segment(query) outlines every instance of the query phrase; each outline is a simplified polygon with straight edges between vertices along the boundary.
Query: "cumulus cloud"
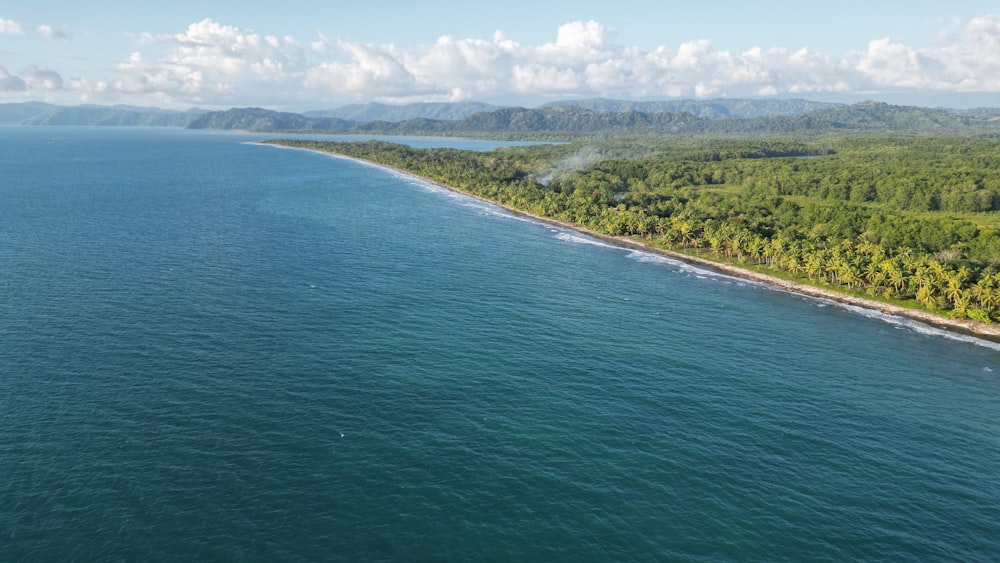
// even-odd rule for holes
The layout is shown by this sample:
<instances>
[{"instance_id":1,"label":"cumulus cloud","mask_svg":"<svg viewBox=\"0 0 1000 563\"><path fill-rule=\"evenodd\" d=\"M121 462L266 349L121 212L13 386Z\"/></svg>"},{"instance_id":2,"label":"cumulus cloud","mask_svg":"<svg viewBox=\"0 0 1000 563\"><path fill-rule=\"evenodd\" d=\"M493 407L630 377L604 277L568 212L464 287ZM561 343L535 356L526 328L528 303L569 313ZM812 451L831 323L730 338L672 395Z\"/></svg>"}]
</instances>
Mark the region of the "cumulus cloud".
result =
<instances>
[{"instance_id":1,"label":"cumulus cloud","mask_svg":"<svg viewBox=\"0 0 1000 563\"><path fill-rule=\"evenodd\" d=\"M0 65L0 92L18 92L26 90L27 86L24 80L18 76L12 75L4 68Z\"/></svg>"},{"instance_id":2,"label":"cumulus cloud","mask_svg":"<svg viewBox=\"0 0 1000 563\"><path fill-rule=\"evenodd\" d=\"M156 36L145 34L133 37L138 45L165 48L166 52L149 59L140 51L134 52L117 66L118 75L114 81L102 81L91 85L102 93L110 91L126 94L156 94L162 98L185 99L192 103L227 104L257 97L262 103L277 90L294 90L301 81L305 69L302 48L292 39L259 34L207 19L190 25L185 32L173 35Z\"/></svg>"},{"instance_id":3,"label":"cumulus cloud","mask_svg":"<svg viewBox=\"0 0 1000 563\"><path fill-rule=\"evenodd\" d=\"M0 34L20 34L24 32L24 25L16 21L0 18Z\"/></svg>"},{"instance_id":4,"label":"cumulus cloud","mask_svg":"<svg viewBox=\"0 0 1000 563\"><path fill-rule=\"evenodd\" d=\"M73 90L89 100L129 98L176 106L264 105L293 107L375 100L389 102L479 100L506 103L574 96L598 96L634 98L801 95L829 92L913 90L1000 92L1000 17L986 16L949 26L932 48L915 48L889 38L875 38L854 52L827 54L778 46L750 46L740 51L717 49L708 38L695 38L649 50L618 44L613 33L596 21L569 22L557 28L551 41L535 45L524 45L497 31L491 39L442 36L431 42L411 47L364 43L322 35L301 44L296 38L263 34L206 19L189 25L183 32L170 35L134 34L135 52L123 59L112 75L75 79L65 84L56 72L22 68L18 77L0 73L0 89ZM0 19L0 33L23 33L29 29L16 22ZM33 31L46 37L59 38L59 31L39 25Z\"/></svg>"},{"instance_id":5,"label":"cumulus cloud","mask_svg":"<svg viewBox=\"0 0 1000 563\"><path fill-rule=\"evenodd\" d=\"M67 39L68 35L63 31L57 29L49 25L39 25L32 27L17 21L0 18L0 34L14 34L19 35L32 32L37 35L49 40L62 39Z\"/></svg>"},{"instance_id":6,"label":"cumulus cloud","mask_svg":"<svg viewBox=\"0 0 1000 563\"><path fill-rule=\"evenodd\" d=\"M42 69L33 66L19 70L27 88L33 90L61 90L63 87L63 80L60 74L54 70Z\"/></svg>"},{"instance_id":7,"label":"cumulus cloud","mask_svg":"<svg viewBox=\"0 0 1000 563\"><path fill-rule=\"evenodd\" d=\"M66 33L51 26L45 24L36 26L35 30L38 35L44 38L52 40L62 39L66 39L69 37Z\"/></svg>"},{"instance_id":8,"label":"cumulus cloud","mask_svg":"<svg viewBox=\"0 0 1000 563\"><path fill-rule=\"evenodd\" d=\"M402 53L391 45L369 45L335 39L335 49L347 57L346 61L322 62L306 69L303 85L321 96L327 94L334 96L342 94L392 98L430 93L406 67Z\"/></svg>"},{"instance_id":9,"label":"cumulus cloud","mask_svg":"<svg viewBox=\"0 0 1000 563\"><path fill-rule=\"evenodd\" d=\"M893 87L978 92L991 92L1000 91L1000 16L984 16L972 20L961 30L952 29L942 37L945 43L934 48L916 49L884 38L870 41L866 50L860 53L856 69L876 85Z\"/></svg>"}]
</instances>

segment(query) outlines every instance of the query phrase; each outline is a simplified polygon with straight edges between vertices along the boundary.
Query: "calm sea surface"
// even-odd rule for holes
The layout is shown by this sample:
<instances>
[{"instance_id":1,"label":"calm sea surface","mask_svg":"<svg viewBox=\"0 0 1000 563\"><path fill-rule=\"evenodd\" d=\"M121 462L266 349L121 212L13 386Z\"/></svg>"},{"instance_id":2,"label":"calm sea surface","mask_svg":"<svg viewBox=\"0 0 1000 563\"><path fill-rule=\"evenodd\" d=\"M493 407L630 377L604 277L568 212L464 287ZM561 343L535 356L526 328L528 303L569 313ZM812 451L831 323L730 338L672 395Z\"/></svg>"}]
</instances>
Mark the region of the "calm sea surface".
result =
<instances>
[{"instance_id":1,"label":"calm sea surface","mask_svg":"<svg viewBox=\"0 0 1000 563\"><path fill-rule=\"evenodd\" d=\"M319 154L247 144L248 136L162 130L0 128L0 561L258 560L263 561L507 560L518 561L807 560L1000 560L1000 346L769 289L517 217L393 172Z\"/></svg>"}]
</instances>

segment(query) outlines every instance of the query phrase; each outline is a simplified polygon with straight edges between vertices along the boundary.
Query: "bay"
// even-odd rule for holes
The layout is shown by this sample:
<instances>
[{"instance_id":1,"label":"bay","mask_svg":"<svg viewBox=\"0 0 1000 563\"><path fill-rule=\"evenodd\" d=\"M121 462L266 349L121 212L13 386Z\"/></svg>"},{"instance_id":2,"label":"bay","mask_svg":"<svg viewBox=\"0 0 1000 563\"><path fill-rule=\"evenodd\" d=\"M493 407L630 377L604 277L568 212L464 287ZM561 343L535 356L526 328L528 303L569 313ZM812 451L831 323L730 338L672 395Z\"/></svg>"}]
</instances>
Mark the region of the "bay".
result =
<instances>
[{"instance_id":1,"label":"bay","mask_svg":"<svg viewBox=\"0 0 1000 563\"><path fill-rule=\"evenodd\" d=\"M255 137L172 130L0 128L0 560L512 560L829 559L992 560L1000 553L1000 351L994 343L774 290L529 220L392 171L314 153L246 144ZM443 142L484 151L490 145L412 138L417 146Z\"/></svg>"}]
</instances>

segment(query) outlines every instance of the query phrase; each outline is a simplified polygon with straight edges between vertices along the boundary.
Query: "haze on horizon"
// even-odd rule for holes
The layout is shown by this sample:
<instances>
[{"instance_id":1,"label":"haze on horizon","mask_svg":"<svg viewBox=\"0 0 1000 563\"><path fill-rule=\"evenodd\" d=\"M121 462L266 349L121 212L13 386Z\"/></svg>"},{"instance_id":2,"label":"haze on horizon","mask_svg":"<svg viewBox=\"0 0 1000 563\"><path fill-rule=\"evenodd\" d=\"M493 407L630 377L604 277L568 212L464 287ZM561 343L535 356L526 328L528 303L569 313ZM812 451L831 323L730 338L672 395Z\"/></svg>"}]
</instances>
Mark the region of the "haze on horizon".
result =
<instances>
[{"instance_id":1,"label":"haze on horizon","mask_svg":"<svg viewBox=\"0 0 1000 563\"><path fill-rule=\"evenodd\" d=\"M556 2L540 7L520 0L502 7L456 8L434 1L418 9L409 5L352 6L341 2L304 2L253 8L227 1L207 6L184 0L167 10L131 5L102 10L40 0L30 5L0 8L0 103L39 101L61 104L126 104L181 109L196 107L211 109L253 105L296 111L375 101L385 103L471 101L530 106L554 100L597 97L636 99L788 97L847 102L869 99L917 105L955 107L1000 106L1000 13L992 13L987 2L888 2L873 6L849 1L824 9L779 1L763 9L722 5L674 7L654 2Z\"/></svg>"}]
</instances>

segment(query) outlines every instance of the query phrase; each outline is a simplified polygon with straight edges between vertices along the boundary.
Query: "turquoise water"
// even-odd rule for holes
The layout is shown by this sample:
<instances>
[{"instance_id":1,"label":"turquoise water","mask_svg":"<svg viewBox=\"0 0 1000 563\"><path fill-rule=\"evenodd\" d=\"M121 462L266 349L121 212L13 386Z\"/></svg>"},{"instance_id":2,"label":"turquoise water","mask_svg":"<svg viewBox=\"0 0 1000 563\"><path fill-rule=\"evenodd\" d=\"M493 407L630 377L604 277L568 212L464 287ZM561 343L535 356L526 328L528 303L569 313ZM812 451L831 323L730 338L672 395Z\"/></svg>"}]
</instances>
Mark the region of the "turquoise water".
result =
<instances>
[{"instance_id":1,"label":"turquoise water","mask_svg":"<svg viewBox=\"0 0 1000 563\"><path fill-rule=\"evenodd\" d=\"M0 561L216 560L921 560L988 561L1000 556L1000 346L913 323L776 291L518 217L392 172L319 154L246 144L250 137L163 130L6 128L0 139Z\"/></svg>"}]
</instances>

